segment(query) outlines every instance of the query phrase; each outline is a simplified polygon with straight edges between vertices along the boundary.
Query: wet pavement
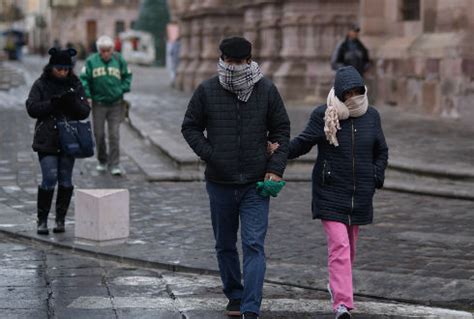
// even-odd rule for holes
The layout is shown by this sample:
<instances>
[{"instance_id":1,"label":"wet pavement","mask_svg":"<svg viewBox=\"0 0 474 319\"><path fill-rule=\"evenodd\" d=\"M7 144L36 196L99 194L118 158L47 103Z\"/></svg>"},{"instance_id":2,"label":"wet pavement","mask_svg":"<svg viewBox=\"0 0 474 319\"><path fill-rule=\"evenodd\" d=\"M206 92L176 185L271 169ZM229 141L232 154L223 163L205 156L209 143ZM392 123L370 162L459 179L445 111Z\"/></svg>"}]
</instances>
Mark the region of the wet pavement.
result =
<instances>
[{"instance_id":1,"label":"wet pavement","mask_svg":"<svg viewBox=\"0 0 474 319\"><path fill-rule=\"evenodd\" d=\"M61 318L88 319L92 318L109 319L129 318L190 319L222 319L227 318L222 311L227 301L222 297L219 278L215 276L175 273L137 267L88 257L41 245L32 245L0 235L0 292L0 306L1 318L6 319L19 318L26 319ZM262 306L262 319L298 318L302 319L317 318L332 318L327 294L317 291L280 285L266 284L264 288L265 299ZM354 318L442 318L469 318L466 313L397 303L380 302L369 298L359 298L358 308L354 313Z\"/></svg>"},{"instance_id":2,"label":"wet pavement","mask_svg":"<svg viewBox=\"0 0 474 319\"><path fill-rule=\"evenodd\" d=\"M130 132L123 140L122 162L128 175L121 178L97 174L94 159L78 160L75 169L74 182L78 188L128 188L131 196L131 219L130 238L125 244L99 248L77 244L73 238L74 220L73 208L68 216L66 234L39 238L34 232L36 186L40 176L36 156L31 150L31 134L34 122L28 118L21 101L24 90L14 89L0 103L0 137L0 230L21 238L31 238L50 245L63 246L66 253L79 252L104 259L112 259L155 269L161 268L206 273L215 272L217 268L214 254L207 196L203 182L184 183L170 182L148 183L145 175L136 162L136 158L155 158L151 147ZM358 303L363 314L358 318L403 318L394 309L365 302L363 296L370 296L387 301L397 300L474 311L473 223L472 214L474 202L470 201L382 191L377 193L375 201L375 224L362 229L355 271L355 283ZM285 290L276 294L277 302L268 301L270 309L289 309L291 305L280 299L299 300L294 307L308 310L302 314L294 315L273 313L266 318L314 318L332 318L327 309L311 300L316 299L328 302L325 287L327 282L325 237L319 222L310 220L310 184L306 182L293 182L286 187L279 198L272 201L269 234L267 239L268 281L291 290L296 286L308 288L303 290L309 294L296 297ZM168 318L166 313L157 317L151 304L159 305L158 309L166 309L168 297L159 295L152 301L138 294L134 300L148 310L142 313L132 307L126 308L130 291L124 290L125 294L117 297L115 315L122 314L131 318ZM200 293L188 300L194 309L186 318L220 318L222 303L218 281L211 299ZM91 318L100 318L110 296L95 292L67 301L78 307L88 307ZM157 110L171 127L174 110L161 110L157 105ZM464 313L455 313L453 318L470 318ZM96 284L85 279L81 282L96 289ZM413 307L405 313L416 314L421 308ZM431 317L424 313L417 313L420 318ZM449 318L446 314L438 315L433 318Z\"/></svg>"}]
</instances>

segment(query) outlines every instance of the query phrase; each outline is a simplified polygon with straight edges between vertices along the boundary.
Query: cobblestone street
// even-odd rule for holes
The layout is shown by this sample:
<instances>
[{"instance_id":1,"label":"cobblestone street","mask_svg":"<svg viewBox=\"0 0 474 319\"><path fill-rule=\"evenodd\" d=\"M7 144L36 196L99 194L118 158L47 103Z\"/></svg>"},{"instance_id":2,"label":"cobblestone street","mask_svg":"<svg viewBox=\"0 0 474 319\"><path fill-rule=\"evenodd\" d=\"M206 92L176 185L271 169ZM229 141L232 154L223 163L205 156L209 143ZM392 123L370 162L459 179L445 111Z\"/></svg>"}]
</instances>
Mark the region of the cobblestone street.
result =
<instances>
[{"instance_id":1,"label":"cobblestone street","mask_svg":"<svg viewBox=\"0 0 474 319\"><path fill-rule=\"evenodd\" d=\"M74 182L77 188L127 188L130 192L130 239L124 244L106 247L85 246L74 242L74 209L67 215L67 233L40 238L35 233L36 186L41 176L36 155L31 149L33 122L26 113L23 101L29 87L21 86L0 93L0 231L21 239L20 243L11 243L8 237L0 237L0 251L5 257L8 252L27 262L6 264L8 260L3 258L3 274L33 275L43 279L38 284L23 276L17 289L27 295L30 281L36 294L25 299L35 301L25 307L12 303L11 282L0 287L5 293L0 308L12 318L64 318L64 312L77 313L75 318L223 318L221 310L223 302L216 273L217 268L205 184L201 182L147 182L145 173L137 161L154 157L156 150L127 126L123 126L122 164L127 174L120 178L95 172L95 159L78 160L74 172ZM375 224L362 228L355 267L356 318L471 318L474 310L474 228L473 219L474 201L383 190L377 192L375 200ZM270 225L266 243L268 285L265 295L264 318L332 318L325 289L327 281L325 236L319 221L311 220L310 207L311 186L309 182L289 182L279 197L271 202ZM189 95L176 92L169 87L162 71L137 67L135 71L134 90L130 97L137 120L148 119L149 135L161 130L183 144L179 126ZM454 166L472 171L472 128L460 136L456 130L439 141L438 158L423 150L424 138L417 139L410 135L404 135L407 144L415 139L409 153L391 136L404 129L390 124L386 131L388 142L393 146L393 156L402 160L412 157L433 165L444 165L452 152L456 153ZM291 117L296 124L292 129L294 134L304 126L308 110L298 106ZM27 60L24 73L28 86L38 75L38 61ZM416 305L434 306L467 311L451 312L442 309L422 308ZM447 130L453 125L464 126L464 122L454 123L446 122L444 127L431 128ZM31 239L40 242L36 248L25 245ZM180 270L195 274L170 273L162 269ZM47 292L57 297L52 307ZM64 247L59 254L54 251L54 245ZM391 306L394 301L411 304ZM112 263L106 258L131 264ZM392 117L394 110L388 109L385 114ZM85 262L85 267L68 267ZM405 125L413 125L415 119L411 118ZM69 256L80 251L84 256ZM45 266L52 272L41 273ZM154 270L138 268L146 265ZM65 273L62 268L75 269ZM32 311L37 308L42 317Z\"/></svg>"}]
</instances>

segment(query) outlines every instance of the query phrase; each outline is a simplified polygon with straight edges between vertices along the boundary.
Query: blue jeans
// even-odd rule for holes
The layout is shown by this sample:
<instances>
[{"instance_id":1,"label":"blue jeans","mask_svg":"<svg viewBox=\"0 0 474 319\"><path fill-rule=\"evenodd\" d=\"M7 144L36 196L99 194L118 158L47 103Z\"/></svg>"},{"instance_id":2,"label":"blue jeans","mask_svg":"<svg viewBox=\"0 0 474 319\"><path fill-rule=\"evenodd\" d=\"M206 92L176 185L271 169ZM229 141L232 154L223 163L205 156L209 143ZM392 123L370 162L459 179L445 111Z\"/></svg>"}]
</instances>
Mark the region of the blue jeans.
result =
<instances>
[{"instance_id":1,"label":"blue jeans","mask_svg":"<svg viewBox=\"0 0 474 319\"><path fill-rule=\"evenodd\" d=\"M75 159L72 157L64 155L49 155L38 153L42 174L42 179L41 188L48 190L54 189L57 183L62 187L72 187L72 173L74 165Z\"/></svg>"},{"instance_id":2,"label":"blue jeans","mask_svg":"<svg viewBox=\"0 0 474 319\"><path fill-rule=\"evenodd\" d=\"M244 185L229 185L214 183L208 181L206 185L210 200L212 224L215 238L217 257L224 293L228 299L241 299L241 312L253 312L259 314L262 298L262 292L266 267L264 248L264 243L268 225L269 199L256 194L256 187L255 183ZM241 224L241 235L243 255L243 279L244 285L242 285L240 264L238 252L236 246L239 223L239 216Z\"/></svg>"}]
</instances>

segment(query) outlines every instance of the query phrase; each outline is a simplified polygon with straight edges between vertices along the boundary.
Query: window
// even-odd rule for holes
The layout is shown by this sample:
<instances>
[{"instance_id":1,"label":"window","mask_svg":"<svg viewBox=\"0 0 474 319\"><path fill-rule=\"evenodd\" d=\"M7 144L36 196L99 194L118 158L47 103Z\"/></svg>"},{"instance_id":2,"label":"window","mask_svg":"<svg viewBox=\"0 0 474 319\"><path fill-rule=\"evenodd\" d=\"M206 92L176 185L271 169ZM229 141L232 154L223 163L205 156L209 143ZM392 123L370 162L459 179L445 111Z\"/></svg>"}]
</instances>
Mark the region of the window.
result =
<instances>
[{"instance_id":1,"label":"window","mask_svg":"<svg viewBox=\"0 0 474 319\"><path fill-rule=\"evenodd\" d=\"M115 22L115 34L118 35L120 33L125 31L125 22L121 20L119 20Z\"/></svg>"},{"instance_id":2,"label":"window","mask_svg":"<svg viewBox=\"0 0 474 319\"><path fill-rule=\"evenodd\" d=\"M420 20L420 0L402 0L401 8L401 12L402 20L405 21L416 21Z\"/></svg>"}]
</instances>

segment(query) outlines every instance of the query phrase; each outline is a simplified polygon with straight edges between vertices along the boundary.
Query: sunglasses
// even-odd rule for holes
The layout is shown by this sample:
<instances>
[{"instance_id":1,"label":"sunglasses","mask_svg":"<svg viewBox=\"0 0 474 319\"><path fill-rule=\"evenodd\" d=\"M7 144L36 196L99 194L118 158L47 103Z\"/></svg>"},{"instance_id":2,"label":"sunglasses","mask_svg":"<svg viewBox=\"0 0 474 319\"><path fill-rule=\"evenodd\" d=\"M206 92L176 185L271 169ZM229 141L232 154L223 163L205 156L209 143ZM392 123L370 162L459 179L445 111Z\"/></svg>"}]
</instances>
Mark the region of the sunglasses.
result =
<instances>
[{"instance_id":1,"label":"sunglasses","mask_svg":"<svg viewBox=\"0 0 474 319\"><path fill-rule=\"evenodd\" d=\"M108 53L108 52L112 51L111 47L110 49L100 49L100 52L104 53Z\"/></svg>"}]
</instances>

